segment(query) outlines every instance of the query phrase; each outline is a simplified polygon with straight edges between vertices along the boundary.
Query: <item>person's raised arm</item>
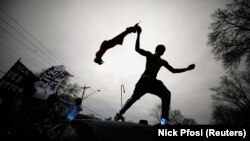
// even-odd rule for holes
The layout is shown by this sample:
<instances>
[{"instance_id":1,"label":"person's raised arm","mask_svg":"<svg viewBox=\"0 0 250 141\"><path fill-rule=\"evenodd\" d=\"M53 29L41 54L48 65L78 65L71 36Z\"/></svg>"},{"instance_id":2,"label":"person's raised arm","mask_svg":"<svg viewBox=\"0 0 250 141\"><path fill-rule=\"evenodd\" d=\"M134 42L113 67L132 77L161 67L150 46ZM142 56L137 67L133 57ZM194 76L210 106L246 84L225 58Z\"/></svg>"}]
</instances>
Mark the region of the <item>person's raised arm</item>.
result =
<instances>
[{"instance_id":1,"label":"person's raised arm","mask_svg":"<svg viewBox=\"0 0 250 141\"><path fill-rule=\"evenodd\" d=\"M140 54L144 56L146 56L150 54L151 53L140 48L140 35L142 30L140 26L135 27L137 28L137 37L136 41L135 50Z\"/></svg>"},{"instance_id":2,"label":"person's raised arm","mask_svg":"<svg viewBox=\"0 0 250 141\"><path fill-rule=\"evenodd\" d=\"M169 65L167 61L164 62L164 67L166 68L173 73L180 73L191 70L195 68L195 65L193 64L190 65L186 68L180 68L176 69L178 68L173 68L173 67Z\"/></svg>"}]
</instances>

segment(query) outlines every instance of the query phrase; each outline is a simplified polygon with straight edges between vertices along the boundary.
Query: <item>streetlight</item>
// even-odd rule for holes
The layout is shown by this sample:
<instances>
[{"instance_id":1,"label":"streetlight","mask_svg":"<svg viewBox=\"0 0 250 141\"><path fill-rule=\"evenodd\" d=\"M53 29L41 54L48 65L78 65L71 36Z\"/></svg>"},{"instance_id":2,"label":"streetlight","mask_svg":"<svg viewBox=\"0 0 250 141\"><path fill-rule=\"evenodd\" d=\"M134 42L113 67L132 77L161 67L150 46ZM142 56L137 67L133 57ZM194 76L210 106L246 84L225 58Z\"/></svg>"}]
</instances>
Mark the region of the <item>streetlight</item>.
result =
<instances>
[{"instance_id":1,"label":"streetlight","mask_svg":"<svg viewBox=\"0 0 250 141\"><path fill-rule=\"evenodd\" d=\"M82 98L83 100L87 98L97 92L100 92L100 90L97 90L93 92L86 96L87 97Z\"/></svg>"},{"instance_id":2,"label":"streetlight","mask_svg":"<svg viewBox=\"0 0 250 141\"><path fill-rule=\"evenodd\" d=\"M125 93L125 89L123 83L121 86L121 109L123 104L122 103L122 89L124 94Z\"/></svg>"}]
</instances>

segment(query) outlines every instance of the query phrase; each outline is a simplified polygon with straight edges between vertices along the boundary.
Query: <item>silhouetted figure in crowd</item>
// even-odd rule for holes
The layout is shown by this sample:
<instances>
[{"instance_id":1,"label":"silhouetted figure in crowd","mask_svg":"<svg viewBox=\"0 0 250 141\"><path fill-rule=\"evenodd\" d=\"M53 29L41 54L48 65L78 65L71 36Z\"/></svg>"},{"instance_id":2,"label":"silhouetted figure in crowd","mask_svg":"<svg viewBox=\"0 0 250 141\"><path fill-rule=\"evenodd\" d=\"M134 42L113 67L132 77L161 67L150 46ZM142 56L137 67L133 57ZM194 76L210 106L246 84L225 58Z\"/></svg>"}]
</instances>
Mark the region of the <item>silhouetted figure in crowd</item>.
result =
<instances>
[{"instance_id":1,"label":"silhouetted figure in crowd","mask_svg":"<svg viewBox=\"0 0 250 141\"><path fill-rule=\"evenodd\" d=\"M44 122L44 127L46 127L50 128L54 126L55 125L60 122L60 108L58 96L55 94L51 94L53 95L50 95L46 101L47 103L47 111Z\"/></svg>"},{"instance_id":2,"label":"silhouetted figure in crowd","mask_svg":"<svg viewBox=\"0 0 250 141\"><path fill-rule=\"evenodd\" d=\"M74 101L76 102L69 102L61 98L58 99L68 106L67 117L67 119L71 121L72 120L76 118L76 117L80 112L81 111L83 110L81 106L82 100L81 98L78 98Z\"/></svg>"},{"instance_id":3,"label":"silhouetted figure in crowd","mask_svg":"<svg viewBox=\"0 0 250 141\"><path fill-rule=\"evenodd\" d=\"M134 34L136 31L136 27L137 27L139 23L138 22L135 26L131 27L129 27L124 31L112 39L111 40L107 40L103 41L98 52L96 54L96 58L94 59L94 63L95 62L100 65L104 63L102 59L102 57L107 50L117 45L122 45L124 39L126 35L127 35L133 32Z\"/></svg>"},{"instance_id":4,"label":"silhouetted figure in crowd","mask_svg":"<svg viewBox=\"0 0 250 141\"><path fill-rule=\"evenodd\" d=\"M136 42L135 49L139 54L146 57L146 67L141 77L137 83L133 93L130 99L128 99L120 111L116 115L113 120L118 120L123 119L123 115L132 105L135 102L146 93L151 93L160 97L162 101L162 119L161 124L163 125L167 124L169 114L170 102L171 95L170 91L166 88L162 81L156 79L157 75L157 74L162 66L163 66L173 73L179 73L194 69L195 65L194 64L190 65L186 68L178 69L176 69L169 65L167 61L161 58L165 51L165 46L163 45L159 45L157 46L154 54L148 51L146 51L140 48L140 35L142 30L138 25L136 29L137 31L137 38Z\"/></svg>"}]
</instances>

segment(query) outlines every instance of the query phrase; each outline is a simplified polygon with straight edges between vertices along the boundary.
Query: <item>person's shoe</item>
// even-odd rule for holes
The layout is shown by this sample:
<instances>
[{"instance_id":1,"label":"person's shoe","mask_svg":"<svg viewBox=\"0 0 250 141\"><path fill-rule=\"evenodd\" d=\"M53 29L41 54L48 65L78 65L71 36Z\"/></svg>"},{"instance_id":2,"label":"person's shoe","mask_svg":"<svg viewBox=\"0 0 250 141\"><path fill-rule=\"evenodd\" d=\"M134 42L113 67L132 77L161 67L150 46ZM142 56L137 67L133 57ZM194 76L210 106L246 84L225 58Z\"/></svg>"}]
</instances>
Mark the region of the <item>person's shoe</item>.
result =
<instances>
[{"instance_id":1,"label":"person's shoe","mask_svg":"<svg viewBox=\"0 0 250 141\"><path fill-rule=\"evenodd\" d=\"M121 120L124 121L124 118L121 114L117 113L116 114L114 118L115 121Z\"/></svg>"},{"instance_id":2,"label":"person's shoe","mask_svg":"<svg viewBox=\"0 0 250 141\"><path fill-rule=\"evenodd\" d=\"M163 126L168 125L168 121L164 118L162 118L160 124Z\"/></svg>"},{"instance_id":3,"label":"person's shoe","mask_svg":"<svg viewBox=\"0 0 250 141\"><path fill-rule=\"evenodd\" d=\"M104 63L102 59L100 58L95 58L94 61L95 62L100 65Z\"/></svg>"}]
</instances>

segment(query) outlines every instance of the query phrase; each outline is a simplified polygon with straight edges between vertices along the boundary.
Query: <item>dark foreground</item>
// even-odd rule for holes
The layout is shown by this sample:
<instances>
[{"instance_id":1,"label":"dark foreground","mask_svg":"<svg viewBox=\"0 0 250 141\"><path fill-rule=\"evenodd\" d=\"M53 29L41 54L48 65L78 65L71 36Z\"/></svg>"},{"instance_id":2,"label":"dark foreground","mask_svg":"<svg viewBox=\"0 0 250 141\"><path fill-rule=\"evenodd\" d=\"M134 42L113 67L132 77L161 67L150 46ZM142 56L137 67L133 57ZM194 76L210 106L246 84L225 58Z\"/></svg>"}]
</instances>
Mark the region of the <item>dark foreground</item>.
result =
<instances>
[{"instance_id":1,"label":"dark foreground","mask_svg":"<svg viewBox=\"0 0 250 141\"><path fill-rule=\"evenodd\" d=\"M1 140L17 140L38 141L42 141L46 140L51 141L118 141L116 140L123 141L129 141L133 140L142 141L149 141L153 140L153 126L141 124L125 122L119 122L106 120L94 119L77 119L72 121L63 121L46 131L42 131L39 127L34 126L29 129L16 131L10 131L6 130L2 132Z\"/></svg>"}]
</instances>

